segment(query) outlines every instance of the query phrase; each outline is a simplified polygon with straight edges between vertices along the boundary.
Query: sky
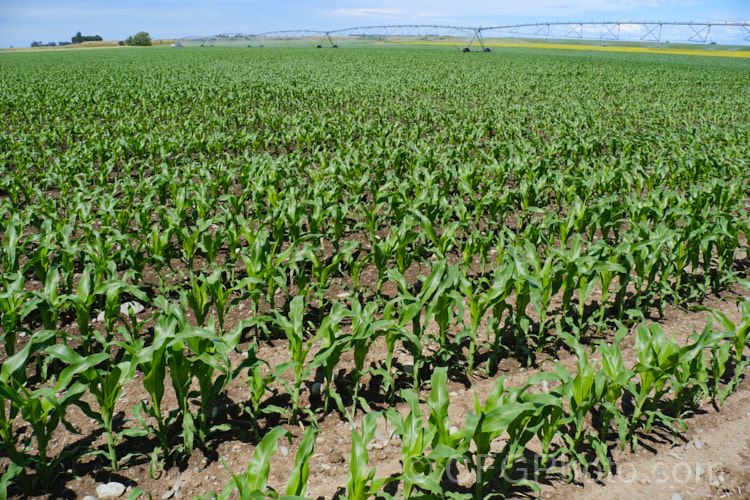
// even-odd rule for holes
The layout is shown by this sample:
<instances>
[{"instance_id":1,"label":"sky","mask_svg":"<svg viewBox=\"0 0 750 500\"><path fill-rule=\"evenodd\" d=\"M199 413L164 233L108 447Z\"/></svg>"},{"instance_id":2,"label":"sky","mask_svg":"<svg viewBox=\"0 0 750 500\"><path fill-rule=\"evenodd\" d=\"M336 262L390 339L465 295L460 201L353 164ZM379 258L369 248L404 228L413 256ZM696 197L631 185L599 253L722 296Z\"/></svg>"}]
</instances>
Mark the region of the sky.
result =
<instances>
[{"instance_id":1,"label":"sky","mask_svg":"<svg viewBox=\"0 0 750 500\"><path fill-rule=\"evenodd\" d=\"M443 24L465 26L487 26L544 21L750 21L750 0L419 0L318 0L107 0L0 0L0 47L28 47L32 41L50 42L69 41L79 30L84 35L100 35L105 40L121 40L140 31L146 31L154 38L177 38L189 36L207 36L224 33L256 33L275 30L298 29L330 30L355 26L395 24ZM741 28L714 30L713 39L719 43L744 43ZM689 27L684 27L664 35L675 41L687 41Z\"/></svg>"}]
</instances>

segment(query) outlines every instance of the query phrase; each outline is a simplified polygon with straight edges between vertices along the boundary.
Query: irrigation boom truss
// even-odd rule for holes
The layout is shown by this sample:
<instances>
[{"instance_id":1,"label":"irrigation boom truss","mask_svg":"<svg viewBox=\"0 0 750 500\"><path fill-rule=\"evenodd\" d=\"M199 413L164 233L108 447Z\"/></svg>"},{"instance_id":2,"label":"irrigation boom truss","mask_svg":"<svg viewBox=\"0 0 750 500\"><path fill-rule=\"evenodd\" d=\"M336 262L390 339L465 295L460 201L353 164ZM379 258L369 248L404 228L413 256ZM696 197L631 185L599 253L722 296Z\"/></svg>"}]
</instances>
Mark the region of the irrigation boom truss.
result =
<instances>
[{"instance_id":1,"label":"irrigation boom truss","mask_svg":"<svg viewBox=\"0 0 750 500\"><path fill-rule=\"evenodd\" d=\"M571 39L607 41L668 42L667 37L678 42L706 43L713 42L713 33L721 32L725 39L732 39L734 43L750 42L750 22L727 22L599 21L559 22L528 23L478 27L414 24L361 26L331 30L277 30L254 34L228 33L205 37L184 37L183 41L210 44L221 42L247 42L249 46L262 46L264 42L286 40L318 40L318 48L337 47L337 40L353 39L382 40L398 38L409 40L441 40L450 39L466 41L464 51L490 51L485 40L490 39L518 38Z\"/></svg>"}]
</instances>

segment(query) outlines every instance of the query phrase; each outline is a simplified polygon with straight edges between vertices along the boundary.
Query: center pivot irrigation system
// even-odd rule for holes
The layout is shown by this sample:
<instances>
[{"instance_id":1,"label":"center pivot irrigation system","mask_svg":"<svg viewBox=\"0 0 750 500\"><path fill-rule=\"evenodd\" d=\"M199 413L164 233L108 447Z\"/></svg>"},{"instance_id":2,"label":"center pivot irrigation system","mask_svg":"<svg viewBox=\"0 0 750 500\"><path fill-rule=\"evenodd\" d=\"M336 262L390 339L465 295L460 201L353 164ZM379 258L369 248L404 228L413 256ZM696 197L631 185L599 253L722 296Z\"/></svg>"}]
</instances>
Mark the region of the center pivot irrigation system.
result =
<instances>
[{"instance_id":1,"label":"center pivot irrigation system","mask_svg":"<svg viewBox=\"0 0 750 500\"><path fill-rule=\"evenodd\" d=\"M580 22L547 22L481 27L412 24L363 26L331 30L284 30L270 31L256 34L228 33L211 36L186 37L180 40L184 44L216 45L245 44L249 47L259 47L269 43L283 41L306 41L315 43L318 48L337 48L342 41L354 41L453 42L465 52L489 52L490 40L522 39L573 39L605 42L629 42L664 43L674 42L683 43L714 44L718 40L727 45L746 44L750 41L750 22L708 22L616 21Z\"/></svg>"}]
</instances>

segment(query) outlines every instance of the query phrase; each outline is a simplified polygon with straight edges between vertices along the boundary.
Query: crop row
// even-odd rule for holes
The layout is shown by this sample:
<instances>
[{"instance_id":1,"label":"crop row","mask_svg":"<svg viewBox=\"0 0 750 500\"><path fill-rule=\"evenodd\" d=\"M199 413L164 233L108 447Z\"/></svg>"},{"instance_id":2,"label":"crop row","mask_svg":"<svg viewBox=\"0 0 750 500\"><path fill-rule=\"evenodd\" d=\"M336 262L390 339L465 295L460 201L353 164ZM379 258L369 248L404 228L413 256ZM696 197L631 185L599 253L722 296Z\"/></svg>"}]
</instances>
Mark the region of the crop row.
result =
<instances>
[{"instance_id":1,"label":"crop row","mask_svg":"<svg viewBox=\"0 0 750 500\"><path fill-rule=\"evenodd\" d=\"M7 404L2 417L2 446L14 462L4 481L15 479L31 493L35 483L48 488L67 455L47 456L47 444L59 425L66 423L66 413L73 404L101 425L107 440L107 449L98 451L107 457L113 470L130 457L117 457L115 443L122 438L156 437L160 445L151 451L152 464L190 454L194 446L207 444L210 433L226 429L227 425L214 425L214 403L223 389L246 369L251 396L245 408L253 420L263 413L286 410L262 405L265 393L272 382L281 381L292 396L292 419L296 418L300 387L312 369L323 366L326 377L325 394L342 405L331 376L342 352L352 350L359 361L378 336L386 336L390 346L400 331L397 320L378 320L355 308L351 335L336 336L337 324L345 315L340 308L328 317L313 339L303 338L302 302L300 298L293 299L289 317L278 316L289 342L290 362L278 365L272 374L264 375L263 362L252 353L236 367L231 364L229 352L237 350L244 324L220 336L214 330L189 326L180 309L162 301L150 344L122 329L123 341L105 342L105 351L84 357L57 339L56 332L44 330L34 333L24 348L6 360L0 373L0 393ZM505 388L502 376L483 407L477 400L476 413L468 415L465 431L448 433L446 382L447 366L432 369L429 425L421 421L418 393L408 388L399 394L413 409L404 422L394 409L387 414L403 444L404 490L408 498L414 486L438 494L448 460L474 457L469 465L478 477L507 479L535 435L542 442L541 467L552 457L565 456L571 466L601 466L607 474L609 432L616 430L622 447L637 445L637 431L647 432L655 423L677 432L677 424L705 396L725 398L736 386L749 360L745 353L750 333L750 303L744 302L742 321L736 326L720 313L713 313L725 330L716 330L711 323L684 348L666 338L657 324L638 328L634 343L639 364L630 370L623 365L619 344L628 331L622 328L612 343L600 342L591 356L601 358L601 370L574 336L560 332L561 338L578 358L575 376L557 363L553 372L535 375L522 388ZM367 466L360 449L373 438L368 428L377 414L370 411L362 424L365 437L354 437L349 484L349 499L376 493L368 483L373 476L356 468ZM134 379L137 370L142 374L142 386L150 397L133 408L138 426L115 429L114 411L124 386ZM27 366L35 361L46 365L50 383L35 390L28 388ZM486 470L480 461L490 455L490 444L506 432L511 437L501 452L491 457L496 469ZM34 430L19 450L16 444L15 418L20 415ZM167 381L171 383L179 407L169 411L161 407ZM597 431L587 432L586 416L596 410L601 423ZM305 362L311 343L321 338L323 347L311 362ZM555 388L543 395L529 389L546 379ZM597 452L597 462L592 465L585 460L584 447ZM358 363L353 398L357 405L356 389L363 367ZM279 437L274 430L258 446L263 451L265 441ZM291 384L280 376L288 370L294 372ZM82 397L88 392L96 400L92 406ZM478 480L475 498L481 498L483 485ZM426 458L417 469L411 470L411 463ZM119 357L111 358L112 348L121 348ZM558 439L554 452L549 451L554 438ZM195 397L201 403L197 407L189 403ZM623 398L627 398L630 410L624 410ZM28 477L25 466L37 472ZM182 428L180 433L170 432L174 426Z\"/></svg>"},{"instance_id":2,"label":"crop row","mask_svg":"<svg viewBox=\"0 0 750 500\"><path fill-rule=\"evenodd\" d=\"M565 342L578 359L574 375L556 361L553 371L534 374L522 387L506 387L504 377L500 377L484 403L475 396L475 409L467 414L463 428L453 427L448 414L450 402L446 387L448 368L436 368L431 376L429 396L422 402L419 393L407 388L400 394L410 409L405 415L394 409L367 413L359 427L353 426L346 499L392 498L383 488L392 481L402 482L404 498L482 498L522 487L539 492L539 482L558 476L570 479L578 472L606 475L610 473L612 446L636 448L639 434L650 432L654 425L676 434L685 429L684 419L706 396L723 399L734 390L750 360L745 353L750 341L750 302L744 302L740 325L735 325L717 310L713 315L724 329L714 329L712 321L685 346L678 345L674 338L668 339L657 323L639 327L634 340L638 363L631 369L624 366L619 345L628 331L622 329L612 343L599 342L591 354L573 337L564 333ZM280 498L280 494L268 486L268 459L276 453L278 439L292 436L282 427L276 427L263 437L243 474L235 475L220 494L212 493L201 498L227 498L236 490L242 498ZM389 438L400 442L402 474L377 479L375 467L370 468L368 451L380 418L385 418L394 430ZM313 455L317 428L311 427L305 432L283 498L300 498L306 494L309 458ZM461 463L474 477L473 491L462 490L452 469ZM596 426L590 425L587 420L595 414L600 423ZM424 416L420 403L428 405L428 417ZM539 453L528 451L533 440Z\"/></svg>"},{"instance_id":3,"label":"crop row","mask_svg":"<svg viewBox=\"0 0 750 500\"><path fill-rule=\"evenodd\" d=\"M407 404L413 412L402 421L392 410L385 417L401 431L404 495L419 489L440 496L447 464L462 459L477 477L476 497L487 493L481 478L500 477L502 491L531 438L544 442L543 461L560 458L585 467L584 449L593 450L602 466L611 429L625 447L656 422L671 428L700 396L730 392L744 368L748 308L739 328L718 315L727 333L709 328L682 349L654 327L637 330L638 367L624 368L616 348L623 335L594 349L606 362L599 371L581 344L632 328L668 307L684 308L743 279L748 257L748 118L741 99L746 73L726 61L711 67L678 59L655 65L621 55L618 61L542 57L523 53L480 61L429 50L420 61L410 52L336 53L336 64L320 53L268 51L248 59L245 53L218 50L209 62L194 52L123 53L110 61L58 53L68 64L10 58L0 70L0 112L0 300L2 345L0 446L13 463L1 480L28 494L51 487L68 464L94 453L100 466L116 470L146 456L153 470L186 462L195 449L210 448L230 425L217 404L231 383L244 379L250 392L240 420L259 442L249 473L231 483L251 496L266 494L267 457L284 431L266 427L279 417L313 426L320 412L354 420L358 408L369 412L353 442L348 494L354 499L379 492L363 453L378 417L363 394L364 383L379 384L379 404ZM576 376L560 368L544 377L554 390L538 395L536 378L521 388L505 388L502 382L456 433L446 432L444 381L449 373L493 375L500 359L513 355L527 365L561 349L574 350L579 364ZM79 410L102 426L106 445L49 455L50 442ZM315 432L307 432L286 494L302 496ZM125 386L140 386L144 397L123 422L114 410ZM322 377L318 414L305 410L303 392L314 374ZM260 354L266 341L284 340L289 360L275 365ZM418 390L431 379L430 420L417 413ZM119 453L123 443L156 443L136 457ZM488 458L490 442L511 433L505 450ZM607 423L591 433L583 423L593 411ZM408 351L412 365L393 362L396 349ZM369 362L368 352L384 344L385 359ZM643 67L670 73L671 79L652 76ZM281 387L289 403L270 402ZM355 359L341 378L342 357ZM408 465L427 451L428 461Z\"/></svg>"}]
</instances>

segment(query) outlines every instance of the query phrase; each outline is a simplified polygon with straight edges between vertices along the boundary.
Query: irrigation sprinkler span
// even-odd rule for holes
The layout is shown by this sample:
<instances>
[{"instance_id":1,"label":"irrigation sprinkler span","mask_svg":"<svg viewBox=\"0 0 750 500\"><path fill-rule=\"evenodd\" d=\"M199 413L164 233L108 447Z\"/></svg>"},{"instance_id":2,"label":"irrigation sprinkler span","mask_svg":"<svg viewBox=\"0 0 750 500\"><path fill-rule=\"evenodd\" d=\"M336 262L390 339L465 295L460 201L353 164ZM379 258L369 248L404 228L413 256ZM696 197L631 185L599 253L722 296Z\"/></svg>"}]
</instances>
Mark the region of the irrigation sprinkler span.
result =
<instances>
[{"instance_id":1,"label":"irrigation sprinkler span","mask_svg":"<svg viewBox=\"0 0 750 500\"><path fill-rule=\"evenodd\" d=\"M331 30L274 30L255 34L237 33L225 33L207 37L203 36L185 37L180 41L211 46L216 44L237 43L246 43L248 47L258 47L274 41L302 40L312 42L319 48L337 48L340 41L355 40L386 41L396 39L411 41L430 41L453 40L463 47L462 52L490 52L488 40L497 39L561 39L625 42L669 43L668 36L674 42L706 44L713 43L713 35L718 32L726 36L733 36L733 43L750 42L750 22L726 22L600 21L568 21L515 24L479 27L417 24L383 25L361 26Z\"/></svg>"}]
</instances>

